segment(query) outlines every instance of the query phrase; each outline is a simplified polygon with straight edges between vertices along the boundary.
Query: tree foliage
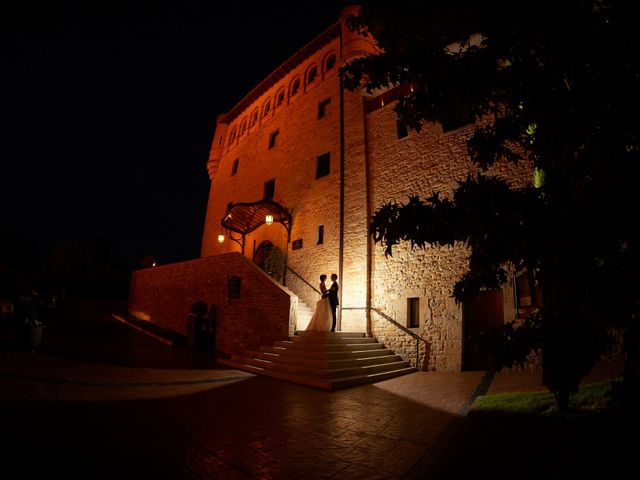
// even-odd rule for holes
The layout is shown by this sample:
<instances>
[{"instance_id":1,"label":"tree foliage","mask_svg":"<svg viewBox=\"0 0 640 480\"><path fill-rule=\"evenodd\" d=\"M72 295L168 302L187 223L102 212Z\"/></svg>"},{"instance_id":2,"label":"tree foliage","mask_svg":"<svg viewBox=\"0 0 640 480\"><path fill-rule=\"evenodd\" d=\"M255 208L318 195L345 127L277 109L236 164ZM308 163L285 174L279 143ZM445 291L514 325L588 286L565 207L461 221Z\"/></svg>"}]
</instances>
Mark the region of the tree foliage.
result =
<instances>
[{"instance_id":1,"label":"tree foliage","mask_svg":"<svg viewBox=\"0 0 640 480\"><path fill-rule=\"evenodd\" d=\"M417 131L426 122L449 124L475 118L475 130L468 142L468 154L481 173L461 179L451 199L437 192L418 192L406 202L382 205L372 218L371 233L390 255L401 240L421 249L427 244L448 245L463 241L470 247L469 270L454 287L456 299L501 285L507 278L506 267L530 271L544 294L543 306L537 314L521 324L508 324L502 333L501 364L521 363L529 351L541 349L544 383L554 392L561 408L566 408L569 395L610 344L612 327L625 334L627 392L638 394L638 341L639 303L637 218L639 209L640 146L639 141L640 66L637 53L639 16L631 2L612 0L568 0L561 2L469 2L398 0L394 2L364 1L360 15L351 19L351 27L374 37L381 53L354 60L343 70L347 88L382 89L401 84L412 84L412 91L394 106L402 121ZM498 161L516 162L528 160L535 170L535 180L528 187L516 188L485 171Z\"/></svg>"}]
</instances>

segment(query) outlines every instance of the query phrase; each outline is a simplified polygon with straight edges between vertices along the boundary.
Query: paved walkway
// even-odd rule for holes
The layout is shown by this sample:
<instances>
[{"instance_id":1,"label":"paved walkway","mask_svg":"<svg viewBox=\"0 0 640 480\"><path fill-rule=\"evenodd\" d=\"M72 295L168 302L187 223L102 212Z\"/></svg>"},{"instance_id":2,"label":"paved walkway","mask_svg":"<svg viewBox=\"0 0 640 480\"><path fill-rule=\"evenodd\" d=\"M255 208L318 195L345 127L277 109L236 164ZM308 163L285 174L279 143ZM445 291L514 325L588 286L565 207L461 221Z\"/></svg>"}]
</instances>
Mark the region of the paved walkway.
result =
<instances>
[{"instance_id":1,"label":"paved walkway","mask_svg":"<svg viewBox=\"0 0 640 480\"><path fill-rule=\"evenodd\" d=\"M332 392L323 391L231 370L177 370L112 367L4 351L0 353L1 370L0 385L4 407L47 402L107 402L172 398L170 419L164 416L162 431L188 431L188 438L182 445L183 451L176 456L175 448L167 455L173 464L180 464L186 478L325 478L352 479L401 478L422 468L421 461L446 430L482 378L482 371L462 374L421 372L376 384Z\"/></svg>"},{"instance_id":2,"label":"paved walkway","mask_svg":"<svg viewBox=\"0 0 640 480\"><path fill-rule=\"evenodd\" d=\"M90 468L92 478L132 478L164 471L171 478L377 479L424 478L438 453L460 423L460 414L468 409L469 401L484 377L484 372L448 373L420 372L375 384L329 392L227 369L209 368L165 368L177 350L103 315L84 318L84 341L93 348L78 349L67 337L51 334L49 348L35 355L6 348L0 349L0 404L3 408L5 437L12 439L7 456L17 463L33 458L47 459L31 465L38 474L50 473L82 478ZM490 391L539 388L539 377L512 373L497 375ZM82 354L91 350L90 361L83 361ZM30 449L41 454L24 456ZM32 430L39 431L35 444ZM116 345L123 353L119 359Z\"/></svg>"}]
</instances>

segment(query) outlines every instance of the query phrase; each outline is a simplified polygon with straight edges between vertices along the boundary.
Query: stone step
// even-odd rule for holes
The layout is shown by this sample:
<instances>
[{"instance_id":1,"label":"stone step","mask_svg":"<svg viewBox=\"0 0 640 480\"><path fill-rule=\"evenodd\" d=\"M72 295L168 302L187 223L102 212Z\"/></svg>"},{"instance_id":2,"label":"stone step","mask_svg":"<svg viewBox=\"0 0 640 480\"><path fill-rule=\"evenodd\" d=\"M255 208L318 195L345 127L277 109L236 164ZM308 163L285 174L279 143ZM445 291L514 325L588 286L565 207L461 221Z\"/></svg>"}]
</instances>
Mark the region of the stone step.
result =
<instances>
[{"instance_id":1,"label":"stone step","mask_svg":"<svg viewBox=\"0 0 640 480\"><path fill-rule=\"evenodd\" d=\"M383 348L375 350L356 350L330 351L318 350L314 351L310 350L271 346L260 346L260 352L282 355L301 358L310 358L331 360L354 359L367 357L384 356L388 355L392 352Z\"/></svg>"},{"instance_id":2,"label":"stone step","mask_svg":"<svg viewBox=\"0 0 640 480\"><path fill-rule=\"evenodd\" d=\"M288 340L276 341L270 346L260 346L259 351L248 351L241 355L237 355L220 363L252 372L319 388L330 389L340 388L383 380L415 371L401 358L386 348L374 338L368 337L362 332L301 332Z\"/></svg>"},{"instance_id":3,"label":"stone step","mask_svg":"<svg viewBox=\"0 0 640 480\"><path fill-rule=\"evenodd\" d=\"M289 364L278 362L274 362L269 360L247 356L233 356L231 360L242 364L260 368L285 372L292 374L319 378L338 379L359 376L364 376L398 370L406 367L406 363L399 359L392 363L387 363L345 367L347 368L316 368L299 364Z\"/></svg>"},{"instance_id":4,"label":"stone step","mask_svg":"<svg viewBox=\"0 0 640 480\"><path fill-rule=\"evenodd\" d=\"M355 338L353 342L337 343L326 343L304 342L282 341L275 341L273 346L294 350L317 351L335 351L370 350L383 349L384 345L376 342L374 343L366 342L360 343Z\"/></svg>"},{"instance_id":5,"label":"stone step","mask_svg":"<svg viewBox=\"0 0 640 480\"><path fill-rule=\"evenodd\" d=\"M331 388L332 390L360 385L369 383L373 383L391 379L411 373L416 372L414 367L405 366L405 368L400 368L395 370L373 374L365 376L360 375L331 380Z\"/></svg>"},{"instance_id":6,"label":"stone step","mask_svg":"<svg viewBox=\"0 0 640 480\"><path fill-rule=\"evenodd\" d=\"M294 365L298 365L315 368L332 369L338 369L352 367L357 367L380 364L387 364L402 360L400 357L387 350L386 355L370 356L363 356L354 358L338 359L330 360L327 356L319 357L306 357L298 355L294 356L290 355L255 351L250 351L246 352L245 357L260 359L277 363Z\"/></svg>"},{"instance_id":7,"label":"stone step","mask_svg":"<svg viewBox=\"0 0 640 480\"><path fill-rule=\"evenodd\" d=\"M372 337L334 337L326 336L328 337L314 336L295 336L290 338L291 341L297 344L323 344L321 345L351 344L377 343L376 339Z\"/></svg>"},{"instance_id":8,"label":"stone step","mask_svg":"<svg viewBox=\"0 0 640 480\"><path fill-rule=\"evenodd\" d=\"M276 370L249 365L240 361L220 359L219 362L230 367L235 368L255 374L268 376L287 381L322 389L331 390L359 385L367 383L372 383L389 379L415 372L415 368L411 367L407 367L380 373L374 373L365 376L359 375L337 379L333 379L312 377Z\"/></svg>"},{"instance_id":9,"label":"stone step","mask_svg":"<svg viewBox=\"0 0 640 480\"><path fill-rule=\"evenodd\" d=\"M301 337L364 337L367 335L363 332L348 332L344 331L338 332L332 332L304 331L300 331L296 334Z\"/></svg>"},{"instance_id":10,"label":"stone step","mask_svg":"<svg viewBox=\"0 0 640 480\"><path fill-rule=\"evenodd\" d=\"M263 375L291 382L308 386L327 390L331 390L331 380L292 374L290 373L280 371L261 368L232 360L220 359L219 362L224 365L258 375Z\"/></svg>"}]
</instances>

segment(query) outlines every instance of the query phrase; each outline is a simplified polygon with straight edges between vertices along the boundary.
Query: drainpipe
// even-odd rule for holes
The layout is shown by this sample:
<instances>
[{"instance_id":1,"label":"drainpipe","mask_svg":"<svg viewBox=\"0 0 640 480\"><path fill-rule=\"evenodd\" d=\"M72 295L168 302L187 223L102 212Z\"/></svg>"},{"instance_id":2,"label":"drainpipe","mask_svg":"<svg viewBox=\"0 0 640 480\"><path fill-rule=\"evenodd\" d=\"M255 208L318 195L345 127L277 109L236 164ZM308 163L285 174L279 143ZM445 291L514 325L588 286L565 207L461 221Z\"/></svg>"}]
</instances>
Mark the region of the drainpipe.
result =
<instances>
[{"instance_id":1,"label":"drainpipe","mask_svg":"<svg viewBox=\"0 0 640 480\"><path fill-rule=\"evenodd\" d=\"M369 226L369 221L372 217L372 201L371 168L369 154L368 126L367 121L366 102L362 99L364 144L365 178L365 194L367 227L366 258L366 292L365 290L366 334L368 338L372 336L371 304L372 290L372 267L373 245L372 238L369 234L368 230Z\"/></svg>"},{"instance_id":2,"label":"drainpipe","mask_svg":"<svg viewBox=\"0 0 640 480\"><path fill-rule=\"evenodd\" d=\"M345 146L344 99L344 83L342 70L340 71L339 78L339 95L340 113L339 117L340 125L340 172L339 215L339 267L338 276L340 281L339 298L340 309L338 313L336 329L342 331L341 324L341 307L343 303L342 298L342 294L343 290L342 285L343 274L344 252L344 197L345 187L344 182L345 160ZM343 37L341 28L340 35L340 58L342 58Z\"/></svg>"}]
</instances>

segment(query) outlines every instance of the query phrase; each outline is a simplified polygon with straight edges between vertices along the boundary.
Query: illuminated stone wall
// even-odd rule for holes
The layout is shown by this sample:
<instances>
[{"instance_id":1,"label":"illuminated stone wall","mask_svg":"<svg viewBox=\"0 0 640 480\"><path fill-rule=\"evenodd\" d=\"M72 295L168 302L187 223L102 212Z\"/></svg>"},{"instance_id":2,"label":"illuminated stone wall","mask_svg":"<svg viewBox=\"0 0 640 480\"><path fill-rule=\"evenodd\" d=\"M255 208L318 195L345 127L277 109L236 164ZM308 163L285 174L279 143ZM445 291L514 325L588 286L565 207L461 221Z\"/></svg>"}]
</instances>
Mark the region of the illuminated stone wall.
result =
<instances>
[{"instance_id":1,"label":"illuminated stone wall","mask_svg":"<svg viewBox=\"0 0 640 480\"><path fill-rule=\"evenodd\" d=\"M403 244L394 249L393 256L385 258L383 248L379 245L374 246L372 266L372 307L379 309L407 327L407 298L419 298L420 312L420 327L412 330L428 341L427 359L423 348L421 363L424 368L434 370L460 370L462 359L462 337L463 325L462 310L451 297L454 284L467 269L467 249L462 245L451 247L428 246L425 250L411 250L409 245ZM411 132L406 138L398 139L396 127L396 115L391 104L369 114L367 118L372 191L371 198L374 210L389 201L405 202L409 195L418 193L424 197L436 191L448 196L453 192L459 180L476 171L467 155L466 142L472 132L470 125L444 134L439 125L425 125L421 133ZM372 332L400 353L415 354L415 340L383 320L379 315L372 314ZM488 172L509 180L515 185L523 185L531 180L530 166L501 163ZM513 320L515 316L511 286L505 285L505 320Z\"/></svg>"},{"instance_id":2,"label":"illuminated stone wall","mask_svg":"<svg viewBox=\"0 0 640 480\"><path fill-rule=\"evenodd\" d=\"M338 271L339 156L339 40L337 36L293 68L263 93L227 125L223 122L218 123L210 162L220 166L213 175L202 247L202 255L207 256L229 251L239 251L239 246L228 239L221 245L216 240L220 231L220 223L229 202L250 202L262 199L266 180L275 179L275 200L293 213L291 241L302 240L302 248L288 251L288 264L317 289L319 282L318 278L321 273L331 274ZM287 238L285 229L279 223L269 226L262 226L246 238L245 256L252 259L254 248L267 239L285 251ZM316 179L316 163L319 155L330 153L330 174ZM239 132L244 121L251 122L251 116L258 109L260 120L231 143L231 131ZM298 292L310 306L315 303L316 293L302 283ZM305 86L305 77L313 66L319 70L313 82ZM283 104L273 108L274 99L283 88L286 95ZM290 96L290 88L295 79L300 79L300 89L294 96ZM323 118L318 118L319 103L328 100ZM318 225L324 225L323 244L318 244ZM270 134L278 130L275 147L269 148ZM336 63L327 71L326 62L331 55L336 55ZM264 114L265 102L272 102L269 114ZM237 173L232 175L233 162L239 160ZM216 147L219 143L222 136L222 147Z\"/></svg>"},{"instance_id":3,"label":"illuminated stone wall","mask_svg":"<svg viewBox=\"0 0 640 480\"><path fill-rule=\"evenodd\" d=\"M212 181L201 255L206 258L228 252L237 252L241 249L227 237L222 245L216 241L221 231L220 223L230 202L250 202L262 199L266 180L275 179L275 200L293 213L291 240L303 242L301 248L287 248L286 230L280 225L263 226L247 236L244 255L251 260L255 247L267 239L287 252L287 264L317 289L320 274L340 273L340 166L341 150L339 65L374 49L369 39L346 31L343 12L342 23L333 26L282 64L227 114L219 116L207 167ZM407 298L420 298L420 326L413 330L428 342L422 350L421 368L436 370L460 370L462 362L462 310L451 297L453 285L467 267L467 250L461 245L454 247L432 247L411 252L405 244L398 247L391 258L385 258L381 246L373 246L370 259L367 250L371 243L367 230L370 214L388 200L404 201L411 194L451 193L458 182L474 170L467 156L466 141L471 133L469 126L445 134L439 125L426 125L421 133L410 132L406 138L398 139L393 102L366 114L365 101L376 101L362 92L344 91L344 98L344 208L342 273L341 280L342 331L366 331L368 294L371 306L407 325ZM371 332L391 348L413 360L416 341L372 312ZM318 297L311 287L295 275L287 274L287 286L302 300L313 308ZM501 164L491 171L522 185L530 180L530 168ZM316 159L325 152L331 156L329 175L316 179ZM505 320L514 318L513 293L507 285L504 294ZM318 105L329 99L324 118L318 118ZM318 245L318 225L324 225L324 242ZM299 92L293 94L291 88L297 78L300 82ZM270 136L277 131L275 146L269 148ZM336 55L336 64L327 69L327 60ZM308 83L309 72L316 67L316 78ZM281 91L285 93L282 104L275 105ZM238 159L237 173L233 174L233 164Z\"/></svg>"}]
</instances>

